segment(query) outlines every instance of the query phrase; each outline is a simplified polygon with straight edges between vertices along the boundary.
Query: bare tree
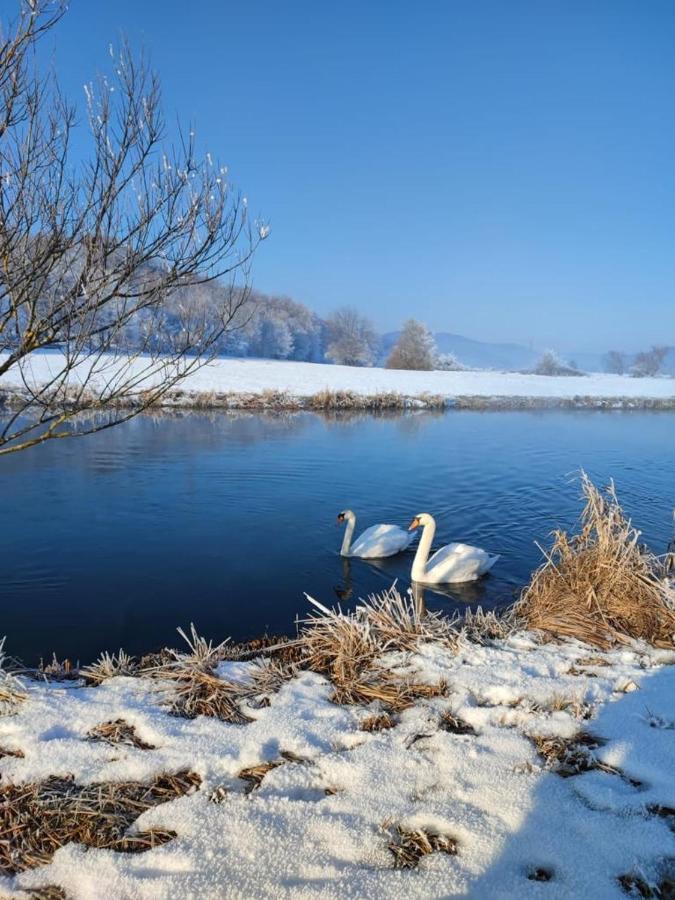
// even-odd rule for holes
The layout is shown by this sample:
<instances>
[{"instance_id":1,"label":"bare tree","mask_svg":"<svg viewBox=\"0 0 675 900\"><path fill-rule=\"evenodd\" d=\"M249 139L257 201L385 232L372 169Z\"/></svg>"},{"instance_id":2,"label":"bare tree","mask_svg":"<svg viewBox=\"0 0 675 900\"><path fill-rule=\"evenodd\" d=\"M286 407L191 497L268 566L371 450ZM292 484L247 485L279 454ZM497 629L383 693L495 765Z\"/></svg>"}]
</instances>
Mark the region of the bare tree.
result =
<instances>
[{"instance_id":1,"label":"bare tree","mask_svg":"<svg viewBox=\"0 0 675 900\"><path fill-rule=\"evenodd\" d=\"M419 370L431 370L435 368L437 350L433 336L427 327L419 321L411 318L404 325L398 340L394 346L385 364L387 368L396 369Z\"/></svg>"},{"instance_id":2,"label":"bare tree","mask_svg":"<svg viewBox=\"0 0 675 900\"><path fill-rule=\"evenodd\" d=\"M654 376L658 374L668 353L668 347L664 346L654 345L650 350L641 352L636 355L631 371L634 377L639 377Z\"/></svg>"},{"instance_id":3,"label":"bare tree","mask_svg":"<svg viewBox=\"0 0 675 900\"><path fill-rule=\"evenodd\" d=\"M621 375L625 374L626 368L626 359L625 354L615 350L611 350L606 355L604 359L604 368L606 372Z\"/></svg>"},{"instance_id":4,"label":"bare tree","mask_svg":"<svg viewBox=\"0 0 675 900\"><path fill-rule=\"evenodd\" d=\"M336 364L355 366L369 366L373 364L377 353L378 340L370 321L352 308L342 308L334 313L327 321L328 342L325 356Z\"/></svg>"},{"instance_id":5,"label":"bare tree","mask_svg":"<svg viewBox=\"0 0 675 900\"><path fill-rule=\"evenodd\" d=\"M14 452L52 439L95 432L124 421L153 404L209 358L225 332L244 323L249 265L254 250L270 229L249 219L246 200L231 189L226 170L211 158L197 159L194 132L179 132L173 144L164 147L166 129L161 110L159 81L142 58L135 58L125 45L118 54L111 48L112 76L102 75L86 87L86 121L91 142L90 158L74 164L71 138L76 121L75 107L64 98L53 73L41 77L34 64L36 42L65 14L65 2L22 0L16 20L0 32L0 380L20 388L3 394L11 408L0 425L0 454ZM201 300L195 287L220 278L218 312Z\"/></svg>"}]
</instances>

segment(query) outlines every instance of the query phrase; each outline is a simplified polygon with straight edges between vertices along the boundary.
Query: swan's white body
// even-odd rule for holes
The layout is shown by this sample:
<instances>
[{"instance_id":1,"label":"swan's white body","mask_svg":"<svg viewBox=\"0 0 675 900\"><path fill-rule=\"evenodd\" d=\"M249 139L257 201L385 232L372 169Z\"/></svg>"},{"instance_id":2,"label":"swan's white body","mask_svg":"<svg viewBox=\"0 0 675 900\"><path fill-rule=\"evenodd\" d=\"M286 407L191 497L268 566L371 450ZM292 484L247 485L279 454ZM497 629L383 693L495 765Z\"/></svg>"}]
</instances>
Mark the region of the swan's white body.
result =
<instances>
[{"instance_id":1,"label":"swan's white body","mask_svg":"<svg viewBox=\"0 0 675 900\"><path fill-rule=\"evenodd\" d=\"M392 556L406 549L411 543L414 536L398 526L389 524L378 524L367 529L351 544L356 522L355 514L350 510L346 510L338 516L338 521L346 521L347 523L340 552L341 556L376 559Z\"/></svg>"},{"instance_id":2,"label":"swan's white body","mask_svg":"<svg viewBox=\"0 0 675 900\"><path fill-rule=\"evenodd\" d=\"M423 529L411 571L411 580L423 584L458 583L476 580L489 571L499 559L499 555L491 555L479 548L460 543L452 543L442 547L429 559L429 555L436 529L436 523L432 516L422 513L413 520L410 528L415 528L421 525Z\"/></svg>"}]
</instances>

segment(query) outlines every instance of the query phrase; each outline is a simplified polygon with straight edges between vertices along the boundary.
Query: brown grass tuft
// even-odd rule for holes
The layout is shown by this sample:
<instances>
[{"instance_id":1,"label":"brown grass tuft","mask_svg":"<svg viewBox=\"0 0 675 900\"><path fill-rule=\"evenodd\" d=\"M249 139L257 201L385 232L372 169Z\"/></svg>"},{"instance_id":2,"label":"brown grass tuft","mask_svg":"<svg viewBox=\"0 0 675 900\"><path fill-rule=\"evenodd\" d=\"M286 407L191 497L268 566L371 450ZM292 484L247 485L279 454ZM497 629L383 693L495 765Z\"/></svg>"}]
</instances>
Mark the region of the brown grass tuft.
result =
<instances>
[{"instance_id":1,"label":"brown grass tuft","mask_svg":"<svg viewBox=\"0 0 675 900\"><path fill-rule=\"evenodd\" d=\"M96 662L82 668L79 673L89 685L99 685L109 678L120 676L132 676L138 674L138 665L133 657L128 655L121 647L117 654L105 652L101 654Z\"/></svg>"},{"instance_id":2,"label":"brown grass tuft","mask_svg":"<svg viewBox=\"0 0 675 900\"><path fill-rule=\"evenodd\" d=\"M173 689L169 702L171 713L188 718L194 718L200 715L218 718L231 723L243 724L252 720L239 708L242 697L242 686L219 678L214 671L215 667L223 658L227 640L215 646L197 633L192 624L189 637L182 629L177 629L188 645L189 652L170 650L164 652L158 664L144 670L145 674L173 683Z\"/></svg>"},{"instance_id":3,"label":"brown grass tuft","mask_svg":"<svg viewBox=\"0 0 675 900\"><path fill-rule=\"evenodd\" d=\"M362 721L359 729L366 732L376 732L390 729L395 727L395 723L391 716L386 713L370 715Z\"/></svg>"},{"instance_id":4,"label":"brown grass tuft","mask_svg":"<svg viewBox=\"0 0 675 900\"><path fill-rule=\"evenodd\" d=\"M570 738L533 736L531 738L540 756L544 761L547 768L563 777L571 777L587 771L597 770L616 775L623 775L619 770L600 761L594 753L602 744L602 740L586 732L580 732Z\"/></svg>"},{"instance_id":5,"label":"brown grass tuft","mask_svg":"<svg viewBox=\"0 0 675 900\"><path fill-rule=\"evenodd\" d=\"M118 719L100 724L89 731L87 736L89 740L103 742L114 745L119 744L124 744L133 746L139 749L148 750L155 749L154 745L145 742L138 736L134 727L122 719Z\"/></svg>"},{"instance_id":6,"label":"brown grass tuft","mask_svg":"<svg viewBox=\"0 0 675 900\"><path fill-rule=\"evenodd\" d=\"M434 852L443 852L450 855L457 855L458 846L456 839L448 835L425 829L409 830L397 824L392 840L388 843L388 850L394 855L394 868L412 869L417 867L421 858Z\"/></svg>"},{"instance_id":7,"label":"brown grass tuft","mask_svg":"<svg viewBox=\"0 0 675 900\"><path fill-rule=\"evenodd\" d=\"M5 668L6 658L4 650L5 637L0 640L0 716L13 714L18 706L26 699L26 694L19 679Z\"/></svg>"},{"instance_id":8,"label":"brown grass tuft","mask_svg":"<svg viewBox=\"0 0 675 900\"><path fill-rule=\"evenodd\" d=\"M329 677L334 685L334 701L340 703L366 704L377 701L389 712L405 709L421 698L446 695L448 689L444 682L434 685L413 682L377 665L377 658L388 651L414 649L421 640L434 640L455 648L456 632L451 621L438 614L421 614L410 595L403 597L393 588L362 602L351 614L328 608L308 597L319 612L305 620L301 636L306 666Z\"/></svg>"},{"instance_id":9,"label":"brown grass tuft","mask_svg":"<svg viewBox=\"0 0 675 900\"><path fill-rule=\"evenodd\" d=\"M577 639L604 649L636 638L645 640L656 646L672 648L675 644L675 593L661 577L661 563L639 543L640 534L624 516L612 483L603 495L592 483L586 474L582 472L581 481L586 504L583 512L581 533L571 537L564 531L554 531L554 542L544 564L535 573L514 609L517 618L532 629Z\"/></svg>"},{"instance_id":10,"label":"brown grass tuft","mask_svg":"<svg viewBox=\"0 0 675 900\"><path fill-rule=\"evenodd\" d=\"M23 889L32 900L67 900L68 896L63 888L58 885L53 884L49 884L34 888L25 888Z\"/></svg>"},{"instance_id":11,"label":"brown grass tuft","mask_svg":"<svg viewBox=\"0 0 675 900\"><path fill-rule=\"evenodd\" d=\"M135 782L77 785L71 778L53 777L41 782L0 788L0 873L11 875L49 862L57 849L72 841L91 847L114 850L120 852L141 852L171 840L176 832L158 829L130 833L129 828L144 811L187 794L200 785L201 779L197 774L185 771L172 775L162 775L149 784Z\"/></svg>"},{"instance_id":12,"label":"brown grass tuft","mask_svg":"<svg viewBox=\"0 0 675 900\"><path fill-rule=\"evenodd\" d=\"M19 749L13 749L0 745L0 759L7 757L18 758L25 758L25 755L23 751Z\"/></svg>"},{"instance_id":13,"label":"brown grass tuft","mask_svg":"<svg viewBox=\"0 0 675 900\"><path fill-rule=\"evenodd\" d=\"M259 788L264 778L268 772L284 764L284 759L264 762L243 769L239 772L237 777L247 782L244 792L248 794Z\"/></svg>"},{"instance_id":14,"label":"brown grass tuft","mask_svg":"<svg viewBox=\"0 0 675 900\"><path fill-rule=\"evenodd\" d=\"M447 710L442 716L439 722L439 729L455 734L462 735L476 735L477 733L472 725L460 717Z\"/></svg>"}]
</instances>

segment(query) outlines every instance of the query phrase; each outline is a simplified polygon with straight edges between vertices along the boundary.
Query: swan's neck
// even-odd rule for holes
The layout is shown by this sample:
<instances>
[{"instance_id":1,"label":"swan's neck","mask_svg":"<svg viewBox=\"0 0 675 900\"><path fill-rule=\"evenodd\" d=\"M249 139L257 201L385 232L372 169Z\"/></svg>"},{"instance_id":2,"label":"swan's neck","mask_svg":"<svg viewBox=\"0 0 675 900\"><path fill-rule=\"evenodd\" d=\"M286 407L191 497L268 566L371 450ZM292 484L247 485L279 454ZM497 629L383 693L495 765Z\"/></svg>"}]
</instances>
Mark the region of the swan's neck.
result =
<instances>
[{"instance_id":1,"label":"swan's neck","mask_svg":"<svg viewBox=\"0 0 675 900\"><path fill-rule=\"evenodd\" d=\"M354 515L352 515L347 518L347 523L340 552L342 556L348 556L350 551L352 537L354 532L356 519Z\"/></svg>"},{"instance_id":2,"label":"swan's neck","mask_svg":"<svg viewBox=\"0 0 675 900\"><path fill-rule=\"evenodd\" d=\"M424 525L422 535L419 541L411 572L412 581L424 581L424 577L426 572L426 565L435 534L436 526L433 520Z\"/></svg>"}]
</instances>

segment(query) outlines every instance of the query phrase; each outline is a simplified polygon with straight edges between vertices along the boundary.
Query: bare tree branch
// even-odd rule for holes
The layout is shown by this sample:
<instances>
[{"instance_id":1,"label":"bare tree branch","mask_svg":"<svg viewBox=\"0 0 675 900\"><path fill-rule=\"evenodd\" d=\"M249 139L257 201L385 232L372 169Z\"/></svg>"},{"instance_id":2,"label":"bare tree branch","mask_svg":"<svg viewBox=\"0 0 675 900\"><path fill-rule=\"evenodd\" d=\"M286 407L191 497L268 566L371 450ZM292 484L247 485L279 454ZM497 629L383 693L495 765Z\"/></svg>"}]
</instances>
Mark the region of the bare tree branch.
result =
<instances>
[{"instance_id":1,"label":"bare tree branch","mask_svg":"<svg viewBox=\"0 0 675 900\"><path fill-rule=\"evenodd\" d=\"M21 385L12 397L12 411L0 427L0 456L55 439L99 431L124 421L151 405L212 357L224 335L245 323L249 294L248 279L252 255L269 228L250 221L246 199L231 188L225 167L197 156L194 131L180 132L173 144L167 143L159 81L143 57L135 57L126 44L111 53L112 71L85 86L87 126L93 148L88 161L74 165L70 142L77 123L75 109L61 94L54 75L39 76L32 56L37 41L58 23L66 8L60 1L24 0L14 23L0 33L0 377ZM202 294L205 285L211 285L207 302Z\"/></svg>"}]
</instances>

